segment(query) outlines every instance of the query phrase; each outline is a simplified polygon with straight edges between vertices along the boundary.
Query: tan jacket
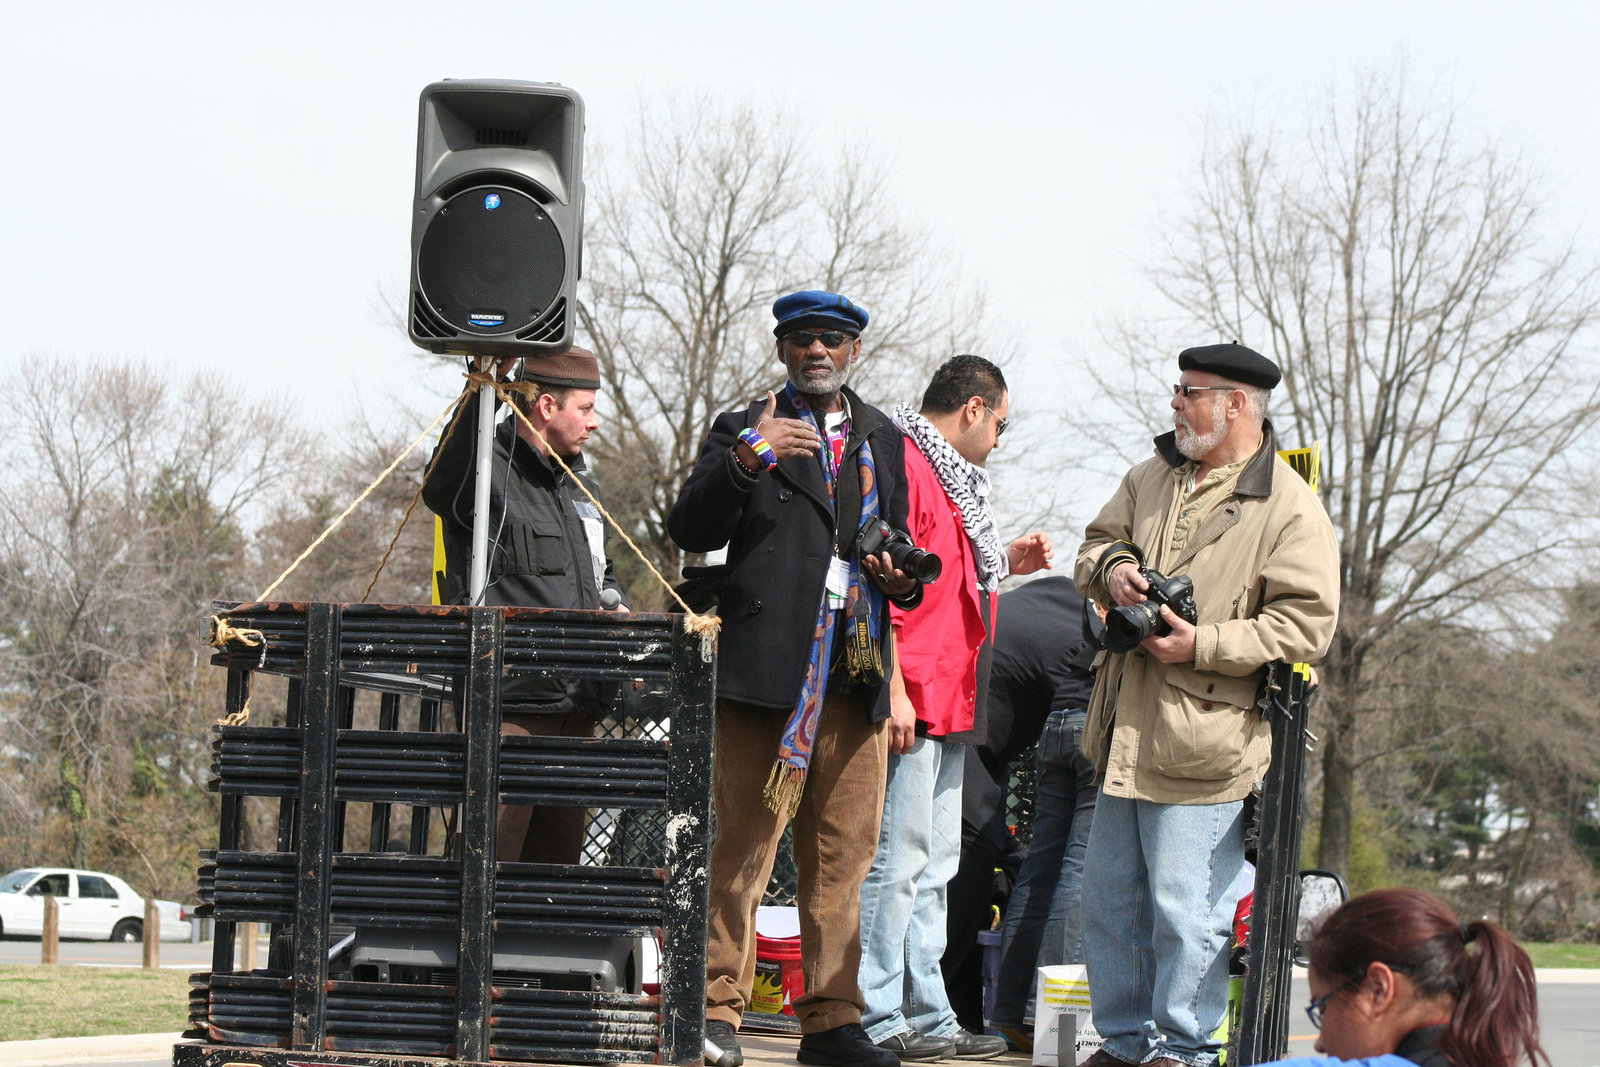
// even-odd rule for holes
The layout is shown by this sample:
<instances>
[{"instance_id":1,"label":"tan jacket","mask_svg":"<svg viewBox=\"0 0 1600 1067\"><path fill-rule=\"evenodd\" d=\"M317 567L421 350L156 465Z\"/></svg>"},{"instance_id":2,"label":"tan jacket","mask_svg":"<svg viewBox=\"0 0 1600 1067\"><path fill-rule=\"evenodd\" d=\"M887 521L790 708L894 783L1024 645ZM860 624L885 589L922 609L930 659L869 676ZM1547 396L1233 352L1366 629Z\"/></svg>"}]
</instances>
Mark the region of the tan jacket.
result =
<instances>
[{"instance_id":1,"label":"tan jacket","mask_svg":"<svg viewBox=\"0 0 1600 1067\"><path fill-rule=\"evenodd\" d=\"M1268 422L1264 444L1241 472L1232 495L1213 511L1182 554L1170 559L1171 536L1181 502L1184 460L1169 433L1157 439L1157 456L1134 467L1088 529L1076 562L1076 584L1099 604L1112 604L1098 567L1107 546L1122 540L1139 547L1147 564L1167 575L1187 574L1193 579L1198 617L1195 664L1165 665L1141 648L1122 655L1101 654L1082 745L1085 756L1096 761L1107 794L1164 803L1220 803L1244 798L1270 763L1270 728L1255 709L1267 663L1316 661L1326 653L1334 636L1339 600L1339 554L1331 521L1311 488L1275 453L1275 437Z\"/></svg>"}]
</instances>

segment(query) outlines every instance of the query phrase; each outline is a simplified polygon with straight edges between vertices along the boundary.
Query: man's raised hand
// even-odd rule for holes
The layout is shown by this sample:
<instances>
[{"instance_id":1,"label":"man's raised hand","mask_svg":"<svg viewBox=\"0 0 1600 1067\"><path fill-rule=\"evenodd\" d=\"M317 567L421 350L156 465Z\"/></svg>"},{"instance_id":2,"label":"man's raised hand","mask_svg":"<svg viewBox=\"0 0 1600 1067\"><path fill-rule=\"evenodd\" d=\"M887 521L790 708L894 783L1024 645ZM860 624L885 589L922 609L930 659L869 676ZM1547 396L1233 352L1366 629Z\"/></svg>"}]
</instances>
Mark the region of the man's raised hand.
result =
<instances>
[{"instance_id":1,"label":"man's raised hand","mask_svg":"<svg viewBox=\"0 0 1600 1067\"><path fill-rule=\"evenodd\" d=\"M768 443L780 459L796 456L814 456L820 446L820 438L808 423L798 419L783 418L776 415L776 394L769 389L766 405L754 428Z\"/></svg>"}]
</instances>

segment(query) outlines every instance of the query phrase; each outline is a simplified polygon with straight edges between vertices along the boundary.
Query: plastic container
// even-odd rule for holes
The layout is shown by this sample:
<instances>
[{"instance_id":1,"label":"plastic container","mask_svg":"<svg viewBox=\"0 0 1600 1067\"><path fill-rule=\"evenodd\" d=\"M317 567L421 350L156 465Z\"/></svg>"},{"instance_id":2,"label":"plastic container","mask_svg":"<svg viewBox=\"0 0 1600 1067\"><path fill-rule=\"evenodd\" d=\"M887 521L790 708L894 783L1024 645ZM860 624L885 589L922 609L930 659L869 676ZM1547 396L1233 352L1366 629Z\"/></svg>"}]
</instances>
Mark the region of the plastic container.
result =
<instances>
[{"instance_id":1,"label":"plastic container","mask_svg":"<svg viewBox=\"0 0 1600 1067\"><path fill-rule=\"evenodd\" d=\"M994 1014L1001 957L1002 930L979 930L976 935L981 954L982 1009L986 1033L994 1034L998 1032L987 1026Z\"/></svg>"},{"instance_id":2,"label":"plastic container","mask_svg":"<svg viewBox=\"0 0 1600 1067\"><path fill-rule=\"evenodd\" d=\"M764 1013L794 1015L792 1004L805 994L805 989L799 937L770 938L758 933L756 968L751 1010Z\"/></svg>"}]
</instances>

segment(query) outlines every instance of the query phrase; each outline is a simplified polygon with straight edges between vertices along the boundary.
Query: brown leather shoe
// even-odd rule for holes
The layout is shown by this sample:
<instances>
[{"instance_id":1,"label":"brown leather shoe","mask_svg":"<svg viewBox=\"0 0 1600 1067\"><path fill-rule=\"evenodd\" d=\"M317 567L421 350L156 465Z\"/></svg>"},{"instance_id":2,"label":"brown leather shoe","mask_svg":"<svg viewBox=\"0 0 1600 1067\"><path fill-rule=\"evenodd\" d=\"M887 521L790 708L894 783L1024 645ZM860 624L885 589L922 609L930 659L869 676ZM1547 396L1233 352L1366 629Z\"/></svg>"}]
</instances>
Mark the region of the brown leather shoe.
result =
<instances>
[{"instance_id":1,"label":"brown leather shoe","mask_svg":"<svg viewBox=\"0 0 1600 1067\"><path fill-rule=\"evenodd\" d=\"M1089 1058L1081 1063L1078 1067L1133 1067L1135 1066L1110 1054L1103 1049L1098 1049Z\"/></svg>"}]
</instances>

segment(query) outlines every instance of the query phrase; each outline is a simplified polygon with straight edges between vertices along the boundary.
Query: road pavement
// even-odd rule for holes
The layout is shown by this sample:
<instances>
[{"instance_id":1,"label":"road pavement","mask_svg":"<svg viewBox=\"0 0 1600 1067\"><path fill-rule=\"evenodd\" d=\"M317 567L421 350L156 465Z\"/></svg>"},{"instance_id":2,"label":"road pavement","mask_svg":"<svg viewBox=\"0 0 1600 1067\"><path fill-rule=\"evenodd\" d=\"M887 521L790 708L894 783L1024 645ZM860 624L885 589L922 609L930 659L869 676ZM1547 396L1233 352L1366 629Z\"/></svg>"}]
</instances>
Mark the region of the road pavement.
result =
<instances>
[{"instance_id":1,"label":"road pavement","mask_svg":"<svg viewBox=\"0 0 1600 1067\"><path fill-rule=\"evenodd\" d=\"M58 944L59 963L66 965L137 967L142 965L142 945L138 943L60 940ZM192 971L210 969L212 958L213 942L161 942L159 959L162 967ZM0 939L0 964L40 964L40 944L38 940ZM261 959L265 958L266 943L263 938Z\"/></svg>"}]
</instances>

